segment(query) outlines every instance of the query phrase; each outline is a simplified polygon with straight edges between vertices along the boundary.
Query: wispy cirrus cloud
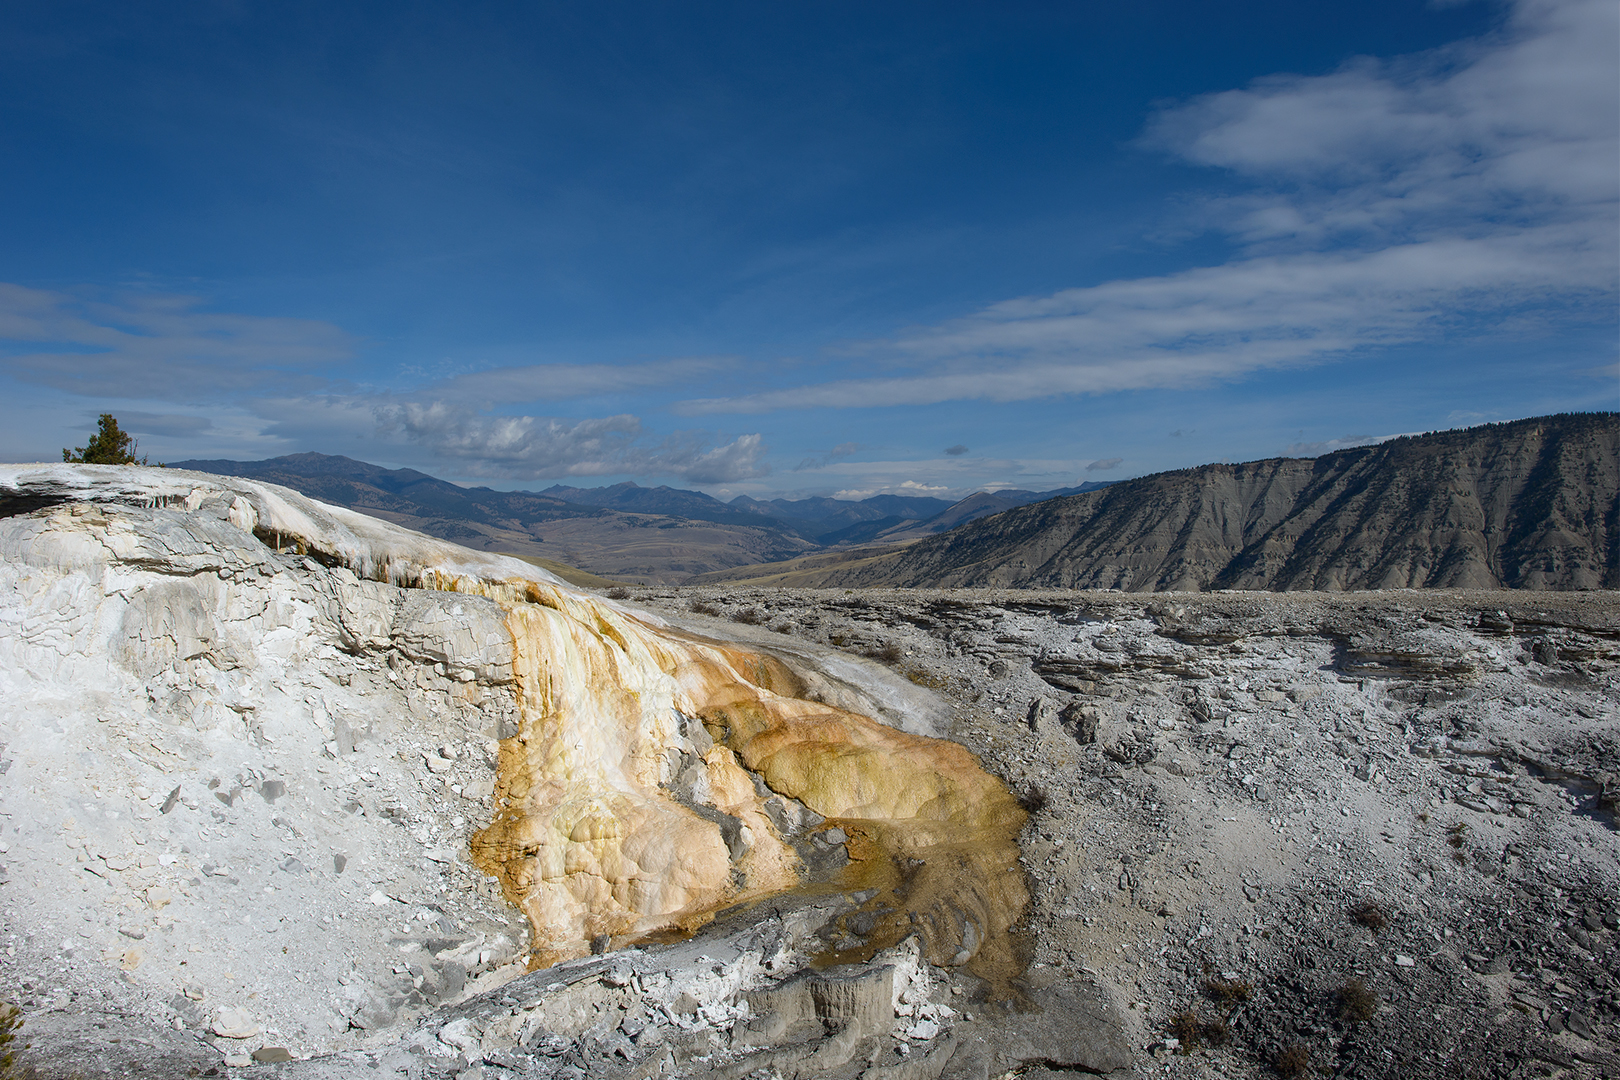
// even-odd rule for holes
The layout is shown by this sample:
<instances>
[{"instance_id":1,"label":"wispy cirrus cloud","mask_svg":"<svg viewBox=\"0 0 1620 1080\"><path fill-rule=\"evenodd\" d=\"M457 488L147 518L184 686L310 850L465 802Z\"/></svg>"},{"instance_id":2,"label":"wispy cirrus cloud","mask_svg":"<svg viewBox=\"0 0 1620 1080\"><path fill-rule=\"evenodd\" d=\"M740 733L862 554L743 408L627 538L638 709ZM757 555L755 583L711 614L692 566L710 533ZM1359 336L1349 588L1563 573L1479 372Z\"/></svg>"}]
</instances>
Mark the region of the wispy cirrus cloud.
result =
<instances>
[{"instance_id":1,"label":"wispy cirrus cloud","mask_svg":"<svg viewBox=\"0 0 1620 1080\"><path fill-rule=\"evenodd\" d=\"M627 414L581 419L494 414L494 407L622 393L706 377L737 363L732 357L696 357L622 364L535 364L462 373L402 392L395 387L362 389L333 375L360 347L357 339L327 322L211 312L195 297L142 292L94 298L0 283L0 371L18 379L101 400L224 405L260 422L263 436L297 445L334 436L403 440L457 463L466 475L510 479L638 473L675 476L693 483L731 482L768 475L763 438L753 433L720 445L690 431L651 439L637 417ZM135 432L184 439L211 430L210 418L120 407L125 426Z\"/></svg>"},{"instance_id":2,"label":"wispy cirrus cloud","mask_svg":"<svg viewBox=\"0 0 1620 1080\"><path fill-rule=\"evenodd\" d=\"M859 443L850 441L838 444L824 454L803 459L792 471L811 471L823 469L860 451L862 447Z\"/></svg>"},{"instance_id":3,"label":"wispy cirrus cloud","mask_svg":"<svg viewBox=\"0 0 1620 1080\"><path fill-rule=\"evenodd\" d=\"M455 375L419 389L413 396L451 402L479 404L558 400L629 392L690 382L736 368L741 360L730 356L681 357L622 364L579 364L555 363L504 366Z\"/></svg>"},{"instance_id":4,"label":"wispy cirrus cloud","mask_svg":"<svg viewBox=\"0 0 1620 1080\"><path fill-rule=\"evenodd\" d=\"M889 371L788 389L685 402L688 412L749 412L809 406L921 405L963 399L1014 401L1057 395L1200 386L1269 369L1341 359L1357 352L1508 327L1532 334L1539 319L1612 320L1616 283L1616 92L1613 57L1618 11L1608 0L1521 0L1500 33L1396 61L1361 58L1326 76L1277 76L1165 109L1149 123L1142 144L1249 181L1248 193L1204 202L1197 213L1201 227L1226 233L1238 246L1238 257L1221 265L1010 300L968 316L863 347Z\"/></svg>"},{"instance_id":5,"label":"wispy cirrus cloud","mask_svg":"<svg viewBox=\"0 0 1620 1080\"><path fill-rule=\"evenodd\" d=\"M171 294L123 293L93 298L0 282L0 370L19 380L82 395L195 403L208 402L247 393L320 388L331 384L331 370L349 360L358 346L356 338L332 324L315 320L206 312L198 298Z\"/></svg>"},{"instance_id":6,"label":"wispy cirrus cloud","mask_svg":"<svg viewBox=\"0 0 1620 1080\"><path fill-rule=\"evenodd\" d=\"M1394 439L1414 436L1423 433L1417 432L1407 432L1380 436L1348 435L1341 438L1314 442L1301 442L1290 444L1285 451L1287 456L1300 457L1314 457L1333 452L1337 450L1377 445Z\"/></svg>"},{"instance_id":7,"label":"wispy cirrus cloud","mask_svg":"<svg viewBox=\"0 0 1620 1080\"><path fill-rule=\"evenodd\" d=\"M316 320L207 311L199 297L148 292L89 297L0 282L0 370L18 379L86 396L196 402L270 393L342 391L335 374L354 356L362 342L337 326ZM504 366L460 373L429 382L407 393L394 386L375 389L376 395L452 403L475 408L616 394L691 382L736 368L738 357L699 356L624 363L546 363Z\"/></svg>"},{"instance_id":8,"label":"wispy cirrus cloud","mask_svg":"<svg viewBox=\"0 0 1620 1080\"><path fill-rule=\"evenodd\" d=\"M123 429L138 435L155 435L181 438L193 436L209 431L214 426L210 417L187 414L157 413L138 410L120 409L118 418Z\"/></svg>"}]
</instances>

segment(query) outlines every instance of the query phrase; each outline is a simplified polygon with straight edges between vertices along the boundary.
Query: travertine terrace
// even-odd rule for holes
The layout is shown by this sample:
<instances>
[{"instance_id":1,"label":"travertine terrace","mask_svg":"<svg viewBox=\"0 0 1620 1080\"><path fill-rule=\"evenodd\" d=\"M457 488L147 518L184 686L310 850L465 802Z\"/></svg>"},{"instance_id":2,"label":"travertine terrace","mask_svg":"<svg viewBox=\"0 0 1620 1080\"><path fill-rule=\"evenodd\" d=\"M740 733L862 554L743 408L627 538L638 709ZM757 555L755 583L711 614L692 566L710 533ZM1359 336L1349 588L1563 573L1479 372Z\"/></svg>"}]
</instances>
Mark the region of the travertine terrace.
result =
<instances>
[{"instance_id":1,"label":"travertine terrace","mask_svg":"<svg viewBox=\"0 0 1620 1080\"><path fill-rule=\"evenodd\" d=\"M928 707L909 711L911 732L876 722L858 686L748 648L704 639L572 588L521 562L466 551L251 481L226 485L172 471L62 466L15 470L0 480L7 487L5 680L11 875L25 906L7 916L28 954L63 920L76 932L48 945L167 1002L179 1031L191 1023L222 1038L279 1042L304 1054L339 1049L532 967L631 944L651 932L692 932L723 909L820 880L857 879L892 902L891 866L908 860L950 871L919 892L927 906L885 908L892 932L865 935L892 947L915 931L922 957L1006 979L1012 966L1008 929L1025 903L1014 840L1025 816L1008 791L959 746L926 735ZM502 896L529 924L514 924Z\"/></svg>"}]
</instances>

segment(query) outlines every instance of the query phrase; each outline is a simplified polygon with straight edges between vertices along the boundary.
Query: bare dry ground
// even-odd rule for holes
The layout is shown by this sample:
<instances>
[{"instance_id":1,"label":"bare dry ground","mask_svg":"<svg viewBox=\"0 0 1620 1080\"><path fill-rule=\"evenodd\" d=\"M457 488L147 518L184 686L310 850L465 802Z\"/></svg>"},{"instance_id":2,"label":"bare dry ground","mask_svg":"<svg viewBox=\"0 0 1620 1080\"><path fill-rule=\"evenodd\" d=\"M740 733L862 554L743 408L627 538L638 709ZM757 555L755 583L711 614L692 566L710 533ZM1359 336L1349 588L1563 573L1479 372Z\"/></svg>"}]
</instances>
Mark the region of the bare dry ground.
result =
<instances>
[{"instance_id":1,"label":"bare dry ground","mask_svg":"<svg viewBox=\"0 0 1620 1080\"><path fill-rule=\"evenodd\" d=\"M1096 983L1121 1004L1141 1076L1609 1076L1620 1070L1620 985L1615 979L1620 887L1614 800L1620 788L1620 598L1611 593L1436 592L1128 595L1084 592L753 590L644 591L635 598L668 611L696 608L720 619L873 656L955 701L953 734L1018 790L1033 813L1022 840L1034 898L1025 921L1029 987Z\"/></svg>"}]
</instances>

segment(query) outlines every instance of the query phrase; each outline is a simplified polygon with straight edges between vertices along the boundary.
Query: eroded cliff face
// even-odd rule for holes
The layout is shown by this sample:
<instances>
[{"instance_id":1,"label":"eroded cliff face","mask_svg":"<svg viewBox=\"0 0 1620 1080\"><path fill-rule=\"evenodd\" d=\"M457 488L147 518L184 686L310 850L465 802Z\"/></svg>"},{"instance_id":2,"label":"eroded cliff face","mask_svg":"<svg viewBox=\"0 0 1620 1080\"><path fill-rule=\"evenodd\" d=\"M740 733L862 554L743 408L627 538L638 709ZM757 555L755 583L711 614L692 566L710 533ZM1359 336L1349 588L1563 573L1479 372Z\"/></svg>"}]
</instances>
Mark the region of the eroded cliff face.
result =
<instances>
[{"instance_id":1,"label":"eroded cliff face","mask_svg":"<svg viewBox=\"0 0 1620 1080\"><path fill-rule=\"evenodd\" d=\"M8 872L28 882L30 911L8 916L8 927L49 935L84 924L82 948L150 990L180 1021L206 1027L246 1017L304 1047L332 1046L522 969L658 933L691 931L723 908L829 876L868 885L866 914L880 926L851 957L921 932L929 959L1003 977L1014 963L1006 932L1025 901L1014 841L1024 813L962 747L874 722L847 670L837 677L750 648L706 640L571 588L522 562L461 549L267 485L167 470L55 465L0 468L0 672L6 705L0 716L0 797L13 819ZM532 932L525 946L480 870L521 910Z\"/></svg>"},{"instance_id":2,"label":"eroded cliff face","mask_svg":"<svg viewBox=\"0 0 1620 1080\"><path fill-rule=\"evenodd\" d=\"M1310 459L1276 458L1235 465L1219 464L1141 477L1095 491L1031 504L975 521L889 556L805 575L796 584L818 587L961 587L1118 589L1124 591L1233 589L1342 591L1417 588L1613 589L1620 586L1620 413L1551 416L1405 438Z\"/></svg>"}]
</instances>

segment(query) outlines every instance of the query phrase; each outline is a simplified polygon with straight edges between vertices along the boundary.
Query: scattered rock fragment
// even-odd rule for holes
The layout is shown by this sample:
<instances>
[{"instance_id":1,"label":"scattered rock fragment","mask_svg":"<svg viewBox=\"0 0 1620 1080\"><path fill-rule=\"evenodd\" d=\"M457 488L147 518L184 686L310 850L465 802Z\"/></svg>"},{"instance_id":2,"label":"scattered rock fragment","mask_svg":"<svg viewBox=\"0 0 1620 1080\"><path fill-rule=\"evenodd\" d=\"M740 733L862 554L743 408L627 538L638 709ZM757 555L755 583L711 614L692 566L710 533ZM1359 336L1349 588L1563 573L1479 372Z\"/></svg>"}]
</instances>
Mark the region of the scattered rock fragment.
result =
<instances>
[{"instance_id":1,"label":"scattered rock fragment","mask_svg":"<svg viewBox=\"0 0 1620 1080\"><path fill-rule=\"evenodd\" d=\"M260 1033L262 1027L246 1010L233 1006L223 1006L216 1013L210 1029L219 1037L239 1040L252 1038Z\"/></svg>"}]
</instances>

